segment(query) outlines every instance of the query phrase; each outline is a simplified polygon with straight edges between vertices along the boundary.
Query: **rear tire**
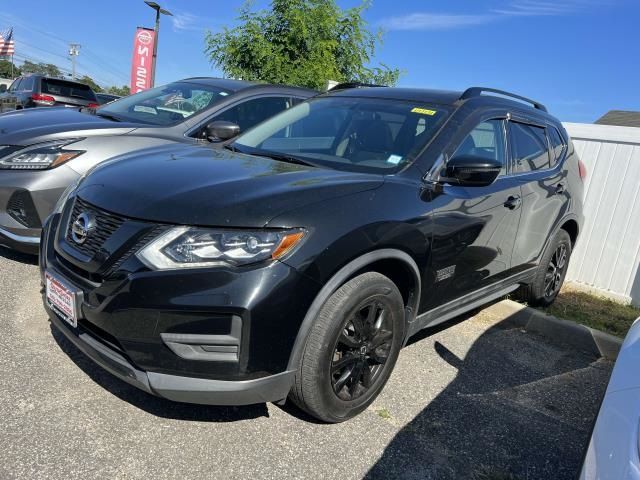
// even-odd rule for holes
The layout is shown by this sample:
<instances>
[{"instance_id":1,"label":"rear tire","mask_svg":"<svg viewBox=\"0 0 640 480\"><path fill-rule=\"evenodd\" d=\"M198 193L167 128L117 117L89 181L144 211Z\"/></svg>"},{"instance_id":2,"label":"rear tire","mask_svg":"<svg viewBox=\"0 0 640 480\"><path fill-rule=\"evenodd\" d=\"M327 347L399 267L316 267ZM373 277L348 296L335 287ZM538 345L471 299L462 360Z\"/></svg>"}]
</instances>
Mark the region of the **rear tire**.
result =
<instances>
[{"instance_id":1,"label":"rear tire","mask_svg":"<svg viewBox=\"0 0 640 480\"><path fill-rule=\"evenodd\" d=\"M518 297L522 300L533 306L548 306L552 304L556 298L563 284L567 271L570 258L572 251L572 243L569 235L565 230L560 229L546 248L536 272L534 280L529 284L522 287L518 293Z\"/></svg>"},{"instance_id":2,"label":"rear tire","mask_svg":"<svg viewBox=\"0 0 640 480\"><path fill-rule=\"evenodd\" d=\"M403 299L396 285L388 278L376 272L367 272L347 282L329 297L318 314L307 338L301 362L295 377L291 398L302 409L319 420L330 423L342 422L353 417L366 409L375 399L386 383L396 362L404 338L405 324Z\"/></svg>"}]
</instances>

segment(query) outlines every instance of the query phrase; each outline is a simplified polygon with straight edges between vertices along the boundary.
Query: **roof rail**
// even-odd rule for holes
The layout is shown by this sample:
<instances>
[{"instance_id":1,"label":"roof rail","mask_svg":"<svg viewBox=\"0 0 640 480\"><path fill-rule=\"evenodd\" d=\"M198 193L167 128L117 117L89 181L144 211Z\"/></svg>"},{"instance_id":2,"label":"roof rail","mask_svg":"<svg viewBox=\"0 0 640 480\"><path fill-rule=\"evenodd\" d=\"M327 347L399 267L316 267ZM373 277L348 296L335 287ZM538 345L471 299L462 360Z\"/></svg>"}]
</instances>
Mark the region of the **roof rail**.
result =
<instances>
[{"instance_id":1,"label":"roof rail","mask_svg":"<svg viewBox=\"0 0 640 480\"><path fill-rule=\"evenodd\" d=\"M464 93L460 96L459 100L465 100L470 98L475 97L481 96L483 92L493 93L504 96L514 98L533 105L533 107L539 110L546 112L548 111L546 107L542 104L529 98L505 91L497 89L492 88L478 87L471 87L464 91Z\"/></svg>"},{"instance_id":2,"label":"roof rail","mask_svg":"<svg viewBox=\"0 0 640 480\"><path fill-rule=\"evenodd\" d=\"M329 89L329 91L341 90L353 88L379 87L387 87L386 85L370 84L359 82L343 82L345 83L340 83L336 85Z\"/></svg>"}]
</instances>

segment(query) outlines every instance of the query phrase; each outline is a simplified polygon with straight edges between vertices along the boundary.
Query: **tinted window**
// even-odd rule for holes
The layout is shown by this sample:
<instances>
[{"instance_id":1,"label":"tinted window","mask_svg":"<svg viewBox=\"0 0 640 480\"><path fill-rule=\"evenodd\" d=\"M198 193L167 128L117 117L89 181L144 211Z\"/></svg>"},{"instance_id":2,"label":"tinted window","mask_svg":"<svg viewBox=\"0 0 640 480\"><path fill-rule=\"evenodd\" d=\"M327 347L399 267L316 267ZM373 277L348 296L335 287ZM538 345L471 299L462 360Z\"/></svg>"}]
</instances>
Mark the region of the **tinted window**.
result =
<instances>
[{"instance_id":1,"label":"tinted window","mask_svg":"<svg viewBox=\"0 0 640 480\"><path fill-rule=\"evenodd\" d=\"M514 159L516 171L521 172L536 171L534 170L549 168L550 163L547 142L544 128L519 123L515 122L511 122L510 129L513 159Z\"/></svg>"},{"instance_id":2,"label":"tinted window","mask_svg":"<svg viewBox=\"0 0 640 480\"><path fill-rule=\"evenodd\" d=\"M210 107L228 95L227 91L214 86L188 82L176 82L167 85L143 91L130 96L119 99L98 109L98 116L101 112L125 120L138 121L155 125L170 125L179 123L192 116Z\"/></svg>"},{"instance_id":3,"label":"tinted window","mask_svg":"<svg viewBox=\"0 0 640 480\"><path fill-rule=\"evenodd\" d=\"M502 173L506 172L505 151L505 140L503 126L503 121L495 119L483 122L474 128L467 136L460 145L453 156L464 155L479 157L499 161L503 166Z\"/></svg>"},{"instance_id":4,"label":"tinted window","mask_svg":"<svg viewBox=\"0 0 640 480\"><path fill-rule=\"evenodd\" d=\"M222 120L231 122L240 126L242 132L290 107L290 101L289 97L262 97L243 102L215 116L213 120Z\"/></svg>"},{"instance_id":5,"label":"tinted window","mask_svg":"<svg viewBox=\"0 0 640 480\"><path fill-rule=\"evenodd\" d=\"M548 131L549 139L551 150L551 166L554 166L561 160L565 146L565 144L557 129L554 127L550 127L546 130Z\"/></svg>"},{"instance_id":6,"label":"tinted window","mask_svg":"<svg viewBox=\"0 0 640 480\"><path fill-rule=\"evenodd\" d=\"M55 95L59 96L80 98L85 100L96 101L95 95L89 86L73 82L69 82L64 80L43 78L41 81L41 93L46 94Z\"/></svg>"},{"instance_id":7,"label":"tinted window","mask_svg":"<svg viewBox=\"0 0 640 480\"><path fill-rule=\"evenodd\" d=\"M449 113L446 109L407 101L365 98L329 97L316 98L296 106L270 119L238 138L233 145L245 153L264 154L270 153L287 155L320 166L351 171L376 172L395 170L412 161L433 136Z\"/></svg>"},{"instance_id":8,"label":"tinted window","mask_svg":"<svg viewBox=\"0 0 640 480\"><path fill-rule=\"evenodd\" d=\"M25 77L22 82L20 86L20 89L24 91L33 91L34 89L34 78L32 77Z\"/></svg>"}]
</instances>

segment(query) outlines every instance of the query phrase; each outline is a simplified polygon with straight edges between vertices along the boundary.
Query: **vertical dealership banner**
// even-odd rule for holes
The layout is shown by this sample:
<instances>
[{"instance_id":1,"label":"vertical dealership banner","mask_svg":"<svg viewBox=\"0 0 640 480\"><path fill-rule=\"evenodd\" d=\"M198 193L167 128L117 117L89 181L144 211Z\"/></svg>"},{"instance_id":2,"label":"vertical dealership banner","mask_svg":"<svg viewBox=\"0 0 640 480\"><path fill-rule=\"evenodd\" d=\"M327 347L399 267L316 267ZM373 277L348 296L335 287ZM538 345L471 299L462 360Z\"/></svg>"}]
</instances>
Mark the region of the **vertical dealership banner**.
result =
<instances>
[{"instance_id":1,"label":"vertical dealership banner","mask_svg":"<svg viewBox=\"0 0 640 480\"><path fill-rule=\"evenodd\" d=\"M134 39L134 46L131 71L131 94L136 93L147 89L151 87L152 75L152 70L156 67L153 64L153 56L154 44L156 40L156 33L154 30L140 27L138 27Z\"/></svg>"}]
</instances>

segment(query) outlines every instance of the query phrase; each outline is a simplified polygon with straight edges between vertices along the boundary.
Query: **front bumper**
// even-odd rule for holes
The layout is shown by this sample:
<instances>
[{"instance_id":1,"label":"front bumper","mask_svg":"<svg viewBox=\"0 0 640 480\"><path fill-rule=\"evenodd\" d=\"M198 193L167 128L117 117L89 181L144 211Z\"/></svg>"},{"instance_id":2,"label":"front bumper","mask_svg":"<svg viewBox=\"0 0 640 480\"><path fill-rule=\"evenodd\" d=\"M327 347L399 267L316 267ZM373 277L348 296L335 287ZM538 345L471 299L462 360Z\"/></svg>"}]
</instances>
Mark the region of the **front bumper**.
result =
<instances>
[{"instance_id":1,"label":"front bumper","mask_svg":"<svg viewBox=\"0 0 640 480\"><path fill-rule=\"evenodd\" d=\"M281 262L259 267L239 269L196 269L189 271L150 271L132 254L118 263L118 267L99 278L81 270L82 261L73 258L70 247L56 227L58 223L65 223L58 214L49 219L54 228L45 226L40 257L42 272L46 270L77 291L79 319L77 328L72 327L52 310L44 297L44 305L54 326L96 363L123 380L149 393L180 402L225 405L237 405L281 400L286 398L293 381L293 372L286 369L301 322L320 286ZM133 251L125 244L115 251ZM128 222L122 229L133 226Z\"/></svg>"},{"instance_id":2,"label":"front bumper","mask_svg":"<svg viewBox=\"0 0 640 480\"><path fill-rule=\"evenodd\" d=\"M25 253L37 254L39 246L42 225L47 217L52 211L64 190L78 178L79 174L65 164L52 170L30 171L0 170L0 244ZM10 213L12 204L18 203L19 208L24 212L25 219L21 220Z\"/></svg>"},{"instance_id":3,"label":"front bumper","mask_svg":"<svg viewBox=\"0 0 640 480\"><path fill-rule=\"evenodd\" d=\"M224 381L163 374L139 370L118 353L110 349L86 333L76 334L52 311L47 307L51 321L56 328L61 333L80 350L97 364L118 378L148 393L174 401L199 404L222 405L245 405L278 401L286 398L292 385L294 372L287 371L258 379L241 381Z\"/></svg>"}]
</instances>

